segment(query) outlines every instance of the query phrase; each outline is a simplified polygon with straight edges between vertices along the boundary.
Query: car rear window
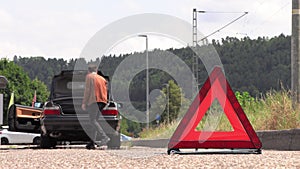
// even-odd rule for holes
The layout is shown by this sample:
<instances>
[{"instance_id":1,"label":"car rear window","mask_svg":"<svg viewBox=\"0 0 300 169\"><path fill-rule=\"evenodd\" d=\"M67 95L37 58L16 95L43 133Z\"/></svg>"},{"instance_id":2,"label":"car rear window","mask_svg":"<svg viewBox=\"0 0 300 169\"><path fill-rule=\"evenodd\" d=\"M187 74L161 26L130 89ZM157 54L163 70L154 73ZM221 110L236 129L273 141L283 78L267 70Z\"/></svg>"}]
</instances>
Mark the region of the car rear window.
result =
<instances>
[{"instance_id":1,"label":"car rear window","mask_svg":"<svg viewBox=\"0 0 300 169\"><path fill-rule=\"evenodd\" d=\"M83 90L85 87L85 82L68 82L67 85L67 89L72 90L72 89L75 90Z\"/></svg>"}]
</instances>

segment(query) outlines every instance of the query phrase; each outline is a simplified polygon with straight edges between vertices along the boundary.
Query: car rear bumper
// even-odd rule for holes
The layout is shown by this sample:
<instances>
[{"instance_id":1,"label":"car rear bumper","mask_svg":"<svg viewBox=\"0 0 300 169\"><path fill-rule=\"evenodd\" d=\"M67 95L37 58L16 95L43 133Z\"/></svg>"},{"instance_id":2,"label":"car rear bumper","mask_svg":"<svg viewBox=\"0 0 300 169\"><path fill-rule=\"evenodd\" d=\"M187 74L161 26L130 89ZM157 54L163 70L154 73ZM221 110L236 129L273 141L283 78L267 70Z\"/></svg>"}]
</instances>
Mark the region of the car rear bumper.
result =
<instances>
[{"instance_id":1,"label":"car rear bumper","mask_svg":"<svg viewBox=\"0 0 300 169\"><path fill-rule=\"evenodd\" d=\"M47 135L51 137L55 138L58 140L74 140L83 141L88 140L87 134L85 133L89 133L91 128L88 116L83 116L79 117L75 116L46 116L41 119L41 131L43 135ZM105 117L99 117L98 121L107 135L114 135L119 132L120 125L118 116L107 116Z\"/></svg>"}]
</instances>

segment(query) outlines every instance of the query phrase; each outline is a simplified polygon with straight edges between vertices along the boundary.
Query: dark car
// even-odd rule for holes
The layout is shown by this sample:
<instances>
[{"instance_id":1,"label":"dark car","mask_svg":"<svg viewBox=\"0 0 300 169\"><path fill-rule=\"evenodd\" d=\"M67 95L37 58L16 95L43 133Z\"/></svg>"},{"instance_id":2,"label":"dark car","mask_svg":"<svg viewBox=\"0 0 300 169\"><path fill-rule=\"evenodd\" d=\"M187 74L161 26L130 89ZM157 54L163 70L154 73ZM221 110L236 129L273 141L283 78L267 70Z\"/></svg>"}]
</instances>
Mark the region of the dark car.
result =
<instances>
[{"instance_id":1,"label":"dark car","mask_svg":"<svg viewBox=\"0 0 300 169\"><path fill-rule=\"evenodd\" d=\"M89 121L88 113L80 108L82 102L85 84L85 78L87 71L72 70L70 71L63 71L58 75L53 77L51 91L49 101L45 103L42 114L41 121L41 142L40 144L41 148L48 148L55 147L58 141L89 141L88 133L90 132L91 127ZM120 146L120 121L116 103L111 100L103 110L98 120L99 122L110 139L107 146L110 148L118 149ZM97 73L109 81L108 77L104 76L101 72ZM97 138L97 140L101 140L101 138Z\"/></svg>"}]
</instances>

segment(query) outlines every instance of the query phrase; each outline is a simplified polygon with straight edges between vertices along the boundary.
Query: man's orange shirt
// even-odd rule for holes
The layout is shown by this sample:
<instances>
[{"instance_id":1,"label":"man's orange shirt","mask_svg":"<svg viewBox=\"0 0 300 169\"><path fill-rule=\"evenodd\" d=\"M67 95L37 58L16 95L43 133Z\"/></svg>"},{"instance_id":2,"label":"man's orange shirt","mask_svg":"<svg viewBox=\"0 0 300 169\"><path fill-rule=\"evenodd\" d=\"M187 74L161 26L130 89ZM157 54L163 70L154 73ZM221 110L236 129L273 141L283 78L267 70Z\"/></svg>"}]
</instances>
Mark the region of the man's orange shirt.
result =
<instances>
[{"instance_id":1,"label":"man's orange shirt","mask_svg":"<svg viewBox=\"0 0 300 169\"><path fill-rule=\"evenodd\" d=\"M83 102L81 103L88 105L89 105L96 102L101 102L106 104L107 102L107 81L101 76L94 72L92 73L87 74L86 78L84 95Z\"/></svg>"}]
</instances>

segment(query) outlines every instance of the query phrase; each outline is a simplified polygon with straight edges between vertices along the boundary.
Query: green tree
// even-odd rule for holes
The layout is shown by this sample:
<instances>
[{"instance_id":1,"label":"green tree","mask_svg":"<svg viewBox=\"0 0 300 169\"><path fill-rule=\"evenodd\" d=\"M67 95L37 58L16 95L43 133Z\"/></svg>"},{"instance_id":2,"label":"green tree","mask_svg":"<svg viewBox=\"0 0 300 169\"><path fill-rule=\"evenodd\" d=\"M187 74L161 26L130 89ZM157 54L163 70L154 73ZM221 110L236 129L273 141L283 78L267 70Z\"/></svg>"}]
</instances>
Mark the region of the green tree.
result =
<instances>
[{"instance_id":1,"label":"green tree","mask_svg":"<svg viewBox=\"0 0 300 169\"><path fill-rule=\"evenodd\" d=\"M183 93L181 93L181 90L179 86L172 80L170 80L167 85L163 88L161 92L163 93L168 101L166 105L162 104L164 103L164 97L161 96L156 99L156 105L157 106L153 107L153 112L161 113L158 111L164 110L161 114L161 121L162 123L166 123L169 121L170 123L175 120L181 115L184 113L179 111L181 110L185 112L187 107L186 105L189 104L189 103L186 98L185 98Z\"/></svg>"},{"instance_id":2,"label":"green tree","mask_svg":"<svg viewBox=\"0 0 300 169\"><path fill-rule=\"evenodd\" d=\"M245 107L247 103L250 103L254 101L255 99L251 96L250 95L248 92L242 92L242 93L238 91L237 92L236 90L235 95L238 101L242 107Z\"/></svg>"},{"instance_id":3,"label":"green tree","mask_svg":"<svg viewBox=\"0 0 300 169\"><path fill-rule=\"evenodd\" d=\"M32 82L29 77L20 66L17 65L13 62L9 61L6 59L1 59L0 62L0 75L5 76L9 82L7 87L6 89L2 89L1 93L5 94L4 95L4 102L5 100L4 107L4 117L6 117L8 103L12 92L14 92L14 101L19 104L26 105L30 106L34 95L34 91L36 90L37 94L37 98L39 102L44 102L47 100L49 93L45 84L37 79L34 79Z\"/></svg>"},{"instance_id":4,"label":"green tree","mask_svg":"<svg viewBox=\"0 0 300 169\"><path fill-rule=\"evenodd\" d=\"M169 89L169 107L169 114L170 122L171 122L176 119L177 119L179 111L180 110L182 97L181 96L181 90L177 84L172 80L171 79L168 83ZM167 91L166 89L165 87L165 91Z\"/></svg>"},{"instance_id":5,"label":"green tree","mask_svg":"<svg viewBox=\"0 0 300 169\"><path fill-rule=\"evenodd\" d=\"M47 89L47 87L43 82L36 78L31 82L30 89L32 91L36 91L36 101L39 102L45 102L48 98L50 93Z\"/></svg>"},{"instance_id":6,"label":"green tree","mask_svg":"<svg viewBox=\"0 0 300 169\"><path fill-rule=\"evenodd\" d=\"M121 133L122 133L129 136L134 137L139 137L139 133L140 133L142 129L140 125L140 123L133 121L126 119L128 118L122 117L121 122Z\"/></svg>"},{"instance_id":7,"label":"green tree","mask_svg":"<svg viewBox=\"0 0 300 169\"><path fill-rule=\"evenodd\" d=\"M15 63L23 68L28 75L32 80L36 78L37 78L42 81L47 85L48 89L50 89L51 83L51 81L54 75L58 74L61 70L66 69L68 68L67 61L66 61L62 59L50 58L46 60L45 58L39 56L37 57L32 57L28 58L18 57L14 56L14 63Z\"/></svg>"}]
</instances>

